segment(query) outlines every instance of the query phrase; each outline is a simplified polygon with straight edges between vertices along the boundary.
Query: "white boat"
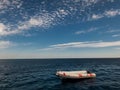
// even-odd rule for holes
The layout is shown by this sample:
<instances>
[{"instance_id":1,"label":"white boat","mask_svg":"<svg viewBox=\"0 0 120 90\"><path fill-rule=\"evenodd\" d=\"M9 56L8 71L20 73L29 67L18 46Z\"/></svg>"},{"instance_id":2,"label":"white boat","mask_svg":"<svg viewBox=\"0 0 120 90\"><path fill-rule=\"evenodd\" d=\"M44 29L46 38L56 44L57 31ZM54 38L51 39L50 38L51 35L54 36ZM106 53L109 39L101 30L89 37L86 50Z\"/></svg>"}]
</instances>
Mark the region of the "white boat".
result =
<instances>
[{"instance_id":1,"label":"white boat","mask_svg":"<svg viewBox=\"0 0 120 90\"><path fill-rule=\"evenodd\" d=\"M58 71L57 70L56 75L62 79L62 80L66 79L64 80L70 79L74 80L77 79L75 80L80 79L95 78L96 76L96 74L95 73L91 73L91 72L84 70L86 71Z\"/></svg>"}]
</instances>

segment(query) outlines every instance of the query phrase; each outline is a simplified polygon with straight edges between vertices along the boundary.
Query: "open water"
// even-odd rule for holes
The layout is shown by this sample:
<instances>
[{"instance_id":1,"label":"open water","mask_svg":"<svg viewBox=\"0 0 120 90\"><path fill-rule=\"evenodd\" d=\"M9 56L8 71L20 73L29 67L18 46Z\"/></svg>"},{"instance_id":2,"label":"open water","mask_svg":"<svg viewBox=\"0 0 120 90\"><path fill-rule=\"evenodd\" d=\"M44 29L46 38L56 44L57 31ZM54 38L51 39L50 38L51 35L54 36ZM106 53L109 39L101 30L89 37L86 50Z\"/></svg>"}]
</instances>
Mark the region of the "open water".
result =
<instances>
[{"instance_id":1,"label":"open water","mask_svg":"<svg viewBox=\"0 0 120 90\"><path fill-rule=\"evenodd\" d=\"M120 90L120 59L18 59L14 60L10 59L12 60L0 60L0 90ZM61 82L61 80L54 74L59 70L88 70L93 72L96 73L97 77L95 79L81 80L83 81L73 82L65 82L67 83Z\"/></svg>"}]
</instances>

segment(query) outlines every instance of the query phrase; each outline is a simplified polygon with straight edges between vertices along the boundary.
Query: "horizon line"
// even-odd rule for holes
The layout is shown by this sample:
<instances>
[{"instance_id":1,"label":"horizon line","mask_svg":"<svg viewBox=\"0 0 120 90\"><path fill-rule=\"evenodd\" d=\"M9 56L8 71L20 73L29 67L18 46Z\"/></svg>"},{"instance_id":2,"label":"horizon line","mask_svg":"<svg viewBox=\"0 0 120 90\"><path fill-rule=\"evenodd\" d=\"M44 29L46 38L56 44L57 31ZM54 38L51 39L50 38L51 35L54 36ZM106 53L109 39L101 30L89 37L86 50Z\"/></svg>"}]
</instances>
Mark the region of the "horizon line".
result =
<instances>
[{"instance_id":1,"label":"horizon line","mask_svg":"<svg viewBox=\"0 0 120 90\"><path fill-rule=\"evenodd\" d=\"M120 57L92 57L80 58L73 58L69 57L71 58L67 57L63 57L65 58L0 58L0 60L9 60L13 59L13 60L17 59L21 60L19 59L23 60L21 59L27 59L25 60L29 59L31 60L34 59L120 59Z\"/></svg>"}]
</instances>

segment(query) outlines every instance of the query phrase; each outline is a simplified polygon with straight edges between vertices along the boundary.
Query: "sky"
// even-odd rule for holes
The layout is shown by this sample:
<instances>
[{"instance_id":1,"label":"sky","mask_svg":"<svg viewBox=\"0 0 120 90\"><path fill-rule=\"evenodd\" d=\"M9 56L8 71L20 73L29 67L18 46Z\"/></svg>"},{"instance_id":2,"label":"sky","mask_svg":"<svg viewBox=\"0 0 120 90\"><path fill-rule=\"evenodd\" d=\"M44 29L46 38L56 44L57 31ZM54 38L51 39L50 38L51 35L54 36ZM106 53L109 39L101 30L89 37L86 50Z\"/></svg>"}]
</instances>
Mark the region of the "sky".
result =
<instances>
[{"instance_id":1,"label":"sky","mask_svg":"<svg viewBox=\"0 0 120 90\"><path fill-rule=\"evenodd\" d=\"M0 0L0 58L6 59L11 58L102 58L109 57L107 58L116 57L120 57L120 0Z\"/></svg>"}]
</instances>

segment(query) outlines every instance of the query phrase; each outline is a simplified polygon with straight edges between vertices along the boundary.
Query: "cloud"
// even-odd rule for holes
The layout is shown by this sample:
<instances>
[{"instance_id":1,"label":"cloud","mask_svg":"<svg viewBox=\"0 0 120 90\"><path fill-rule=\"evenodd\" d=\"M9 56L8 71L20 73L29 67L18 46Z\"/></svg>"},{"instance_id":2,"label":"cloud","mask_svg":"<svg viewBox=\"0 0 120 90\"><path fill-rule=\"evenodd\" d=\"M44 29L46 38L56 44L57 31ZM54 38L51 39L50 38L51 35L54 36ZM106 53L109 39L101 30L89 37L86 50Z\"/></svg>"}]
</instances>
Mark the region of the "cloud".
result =
<instances>
[{"instance_id":1,"label":"cloud","mask_svg":"<svg viewBox=\"0 0 120 90\"><path fill-rule=\"evenodd\" d=\"M91 28L87 30L76 31L75 34L80 35L78 34L83 34L95 31L99 28Z\"/></svg>"},{"instance_id":2,"label":"cloud","mask_svg":"<svg viewBox=\"0 0 120 90\"><path fill-rule=\"evenodd\" d=\"M34 3L32 7L31 5L30 8L27 8L23 5L26 5L26 3L25 1L17 0L1 0L0 3L0 15L1 15L3 11L4 13L3 15L8 12L9 12L9 17L14 21L10 22L5 18L1 19L3 20L0 19L0 23L2 27L0 28L1 33L0 36L5 36L9 35L18 34L25 31L26 30L31 30L31 28L35 28L38 27L44 29L54 26L54 25L65 24L68 19L73 20L78 20L79 22L86 21L86 18L91 15L90 20L96 20L105 17L112 17L120 14L120 10L118 9L114 10L114 9L106 11L105 10L103 14L93 14L95 13L91 11L93 7L95 4L99 4L100 0L64 0L60 1L57 3L54 1L52 2L53 4L50 4L51 8L51 10L47 9L46 5L50 5L48 3L48 1L44 1L37 5L40 5L40 7L38 6L36 7ZM75 33L78 34L87 33L84 31L79 31ZM30 14L28 13L33 11L37 11L38 12L32 12L35 14ZM107 1L111 2L109 1L115 2L112 0L107 0ZM57 6L54 6L54 4L58 4ZM18 21L18 17L20 18ZM34 2L36 2L35 0ZM14 12L15 10L15 14ZM15 20L15 24L14 22ZM88 32L90 32L89 30ZM38 11L37 10L38 8ZM85 16L82 16L83 15ZM5 23L6 22L8 23Z\"/></svg>"},{"instance_id":3,"label":"cloud","mask_svg":"<svg viewBox=\"0 0 120 90\"><path fill-rule=\"evenodd\" d=\"M20 0L0 0L0 13L5 13L5 12L13 9L14 8L20 8L22 5L22 1Z\"/></svg>"},{"instance_id":4,"label":"cloud","mask_svg":"<svg viewBox=\"0 0 120 90\"><path fill-rule=\"evenodd\" d=\"M28 30L34 27L47 28L51 26L52 25L54 25L54 20L55 20L54 16L51 16L53 15L48 13L44 13L41 15L36 15L32 17L28 20L21 22L21 21L17 24L18 25L13 27L12 25L5 25L4 23L0 23L0 36L4 36L16 34L23 32L24 30Z\"/></svg>"},{"instance_id":5,"label":"cloud","mask_svg":"<svg viewBox=\"0 0 120 90\"><path fill-rule=\"evenodd\" d=\"M8 0L1 0L0 3L0 10L2 10L6 8L10 5L10 1Z\"/></svg>"},{"instance_id":6,"label":"cloud","mask_svg":"<svg viewBox=\"0 0 120 90\"><path fill-rule=\"evenodd\" d=\"M120 34L115 34L113 35L111 36L113 37L120 37Z\"/></svg>"},{"instance_id":7,"label":"cloud","mask_svg":"<svg viewBox=\"0 0 120 90\"><path fill-rule=\"evenodd\" d=\"M97 14L92 14L90 21L91 20L97 20L102 18L109 17L107 18L118 16L116 15L120 15L120 9L113 9L115 10L111 9L113 10L107 10L103 12L105 13Z\"/></svg>"},{"instance_id":8,"label":"cloud","mask_svg":"<svg viewBox=\"0 0 120 90\"><path fill-rule=\"evenodd\" d=\"M55 20L54 16L51 15L53 14L45 13L40 14L42 15L37 15L30 17L30 19L26 21L22 22L19 22L17 29L20 30L27 30L33 27L36 27L45 28L49 27L54 24L54 18Z\"/></svg>"},{"instance_id":9,"label":"cloud","mask_svg":"<svg viewBox=\"0 0 120 90\"><path fill-rule=\"evenodd\" d=\"M22 32L24 32L24 30L31 30L29 29L38 27L44 29L48 28L60 23L61 22L57 22L62 19L67 15L68 15L68 12L64 11L66 10L60 9L51 13L45 11L43 12L38 13L33 16L30 16L28 20L23 21L19 21L17 24L13 25L12 26L9 22L8 24L0 23L0 36L5 36L9 35L18 34Z\"/></svg>"},{"instance_id":10,"label":"cloud","mask_svg":"<svg viewBox=\"0 0 120 90\"><path fill-rule=\"evenodd\" d=\"M10 48L11 47L16 46L20 47L18 46L29 46L33 44L29 42L23 43L18 43L20 44L16 43L10 41L0 40L0 49Z\"/></svg>"},{"instance_id":11,"label":"cloud","mask_svg":"<svg viewBox=\"0 0 120 90\"><path fill-rule=\"evenodd\" d=\"M60 8L56 8L56 10L49 12L47 10L43 10L39 12L38 11L35 15L31 16L24 16L24 14L22 14L23 19L25 17L29 19L22 21L19 20L18 23L15 24L11 24L9 21L8 24L5 24L1 22L0 25L2 26L1 28L1 32L0 36L5 36L9 35L18 34L22 32L24 32L24 30L31 30L31 28L35 28L38 27L44 29L51 27L58 24L62 23L62 21L66 16L71 14L72 13L68 10L67 10Z\"/></svg>"},{"instance_id":12,"label":"cloud","mask_svg":"<svg viewBox=\"0 0 120 90\"><path fill-rule=\"evenodd\" d=\"M95 20L99 19L103 17L103 15L99 15L93 14L92 17L93 20Z\"/></svg>"},{"instance_id":13,"label":"cloud","mask_svg":"<svg viewBox=\"0 0 120 90\"><path fill-rule=\"evenodd\" d=\"M79 31L75 32L75 34L83 34L87 32L84 31Z\"/></svg>"},{"instance_id":14,"label":"cloud","mask_svg":"<svg viewBox=\"0 0 120 90\"><path fill-rule=\"evenodd\" d=\"M13 44L13 43L9 41L0 41L0 49L8 48L14 45Z\"/></svg>"},{"instance_id":15,"label":"cloud","mask_svg":"<svg viewBox=\"0 0 120 90\"><path fill-rule=\"evenodd\" d=\"M8 16L9 15L14 16L12 14L12 10L14 13L14 9L19 9L22 5L22 1L20 0L0 0L0 16L3 17L3 18L0 19L0 36L4 36L11 35L21 32L18 30L16 29L18 28L12 28L17 26L14 25L16 24L11 24L11 22L9 22L6 18L6 17L4 19L4 15L6 16L6 12ZM14 19L11 21L14 22ZM11 18L10 16L7 17Z\"/></svg>"},{"instance_id":16,"label":"cloud","mask_svg":"<svg viewBox=\"0 0 120 90\"><path fill-rule=\"evenodd\" d=\"M0 36L4 36L12 34L15 34L19 32L16 30L11 30L11 27L8 25L6 25L2 23L0 23Z\"/></svg>"},{"instance_id":17,"label":"cloud","mask_svg":"<svg viewBox=\"0 0 120 90\"><path fill-rule=\"evenodd\" d=\"M117 16L115 15L120 15L120 9L116 9L118 10L113 10L105 11L104 15L105 13L105 16L110 17Z\"/></svg>"},{"instance_id":18,"label":"cloud","mask_svg":"<svg viewBox=\"0 0 120 90\"><path fill-rule=\"evenodd\" d=\"M107 33L113 33L120 32L120 30L108 30Z\"/></svg>"},{"instance_id":19,"label":"cloud","mask_svg":"<svg viewBox=\"0 0 120 90\"><path fill-rule=\"evenodd\" d=\"M71 0L69 1L65 0L58 2L58 3L62 5L62 7L60 6L61 7L56 7L52 10L49 12L50 11L46 9L45 6L47 3L48 2L44 1L41 3L40 4L41 9L35 14L31 16L24 13L28 13L27 11L28 9L24 7L24 3L26 2L19 0L12 0L14 1L8 0L1 0L0 3L0 13L2 12L6 13L6 11L8 11L11 19L12 19L13 15L16 16L18 15L22 15L19 17L23 17L21 19L27 18L27 20L22 21L18 20L17 23L13 24L11 25L11 22L10 22L5 19L5 22L8 22L9 28L9 30L6 30L5 34L0 34L3 35L8 35L22 32L19 30L25 30L29 29L33 27L47 28L48 27L62 23L62 22L65 18L67 16L72 16L70 17L75 16L72 14L74 14L79 10L77 6L77 5L81 4L81 7L86 7L91 5L97 3L98 0L87 0L83 1L79 0ZM39 9L34 6L35 7L28 10L31 11L31 9L35 9L33 8ZM14 10L18 12L16 13L14 14L14 11ZM15 27L14 29L9 26ZM16 21L15 17L14 18L13 21L13 23L15 19ZM2 21L0 21L1 23L5 23ZM25 10L26 10L26 12L22 12ZM55 3L54 0L53 3ZM54 7L54 5L51 6ZM72 4L74 5L71 5Z\"/></svg>"},{"instance_id":20,"label":"cloud","mask_svg":"<svg viewBox=\"0 0 120 90\"><path fill-rule=\"evenodd\" d=\"M47 48L40 49L43 50L48 50L59 49L72 48L100 48L109 47L113 47L120 46L120 41L107 42L97 41L92 41L88 42L73 42L61 44L52 45Z\"/></svg>"}]
</instances>

